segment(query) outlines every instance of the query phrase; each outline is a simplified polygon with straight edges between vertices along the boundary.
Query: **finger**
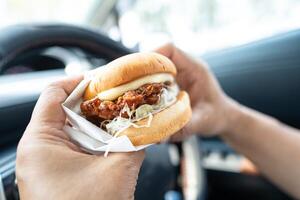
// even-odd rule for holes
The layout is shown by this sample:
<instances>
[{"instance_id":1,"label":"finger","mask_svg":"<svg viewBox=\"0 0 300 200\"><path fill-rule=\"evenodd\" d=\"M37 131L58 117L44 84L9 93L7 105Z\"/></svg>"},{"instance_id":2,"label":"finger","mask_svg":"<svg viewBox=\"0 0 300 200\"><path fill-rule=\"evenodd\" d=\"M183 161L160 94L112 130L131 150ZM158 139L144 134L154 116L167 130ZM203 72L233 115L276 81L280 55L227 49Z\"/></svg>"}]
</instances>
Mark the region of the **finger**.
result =
<instances>
[{"instance_id":1,"label":"finger","mask_svg":"<svg viewBox=\"0 0 300 200\"><path fill-rule=\"evenodd\" d=\"M82 79L82 76L77 76L75 77L70 77L60 80L49 85L42 93L34 109L32 117L32 122L39 123L47 124L47 123L52 125L56 128L62 128L65 122L65 114L63 110L61 105L69 95Z\"/></svg>"},{"instance_id":2,"label":"finger","mask_svg":"<svg viewBox=\"0 0 300 200\"><path fill-rule=\"evenodd\" d=\"M159 53L171 59L172 59L172 58L174 51L176 48L172 43L168 43L156 49L155 52Z\"/></svg>"},{"instance_id":3,"label":"finger","mask_svg":"<svg viewBox=\"0 0 300 200\"><path fill-rule=\"evenodd\" d=\"M133 162L138 163L139 168L142 164L145 157L145 150L139 150L141 151L132 152L128 153L131 154Z\"/></svg>"},{"instance_id":4,"label":"finger","mask_svg":"<svg viewBox=\"0 0 300 200\"><path fill-rule=\"evenodd\" d=\"M186 126L184 127L176 133L175 134L171 136L170 141L171 142L179 142L185 139L192 134L191 133L189 130L189 128L190 127Z\"/></svg>"},{"instance_id":5,"label":"finger","mask_svg":"<svg viewBox=\"0 0 300 200\"><path fill-rule=\"evenodd\" d=\"M133 165L141 166L142 163L145 157L145 152L144 150L140 150L140 151L133 152L121 153L110 153L116 158L114 159L121 160L124 162L129 161L129 162L135 164ZM110 156L109 154L108 158Z\"/></svg>"},{"instance_id":6,"label":"finger","mask_svg":"<svg viewBox=\"0 0 300 200\"><path fill-rule=\"evenodd\" d=\"M182 51L175 46L171 43L168 43L164 45L155 50L155 52L159 53L167 57L172 60L172 61L175 65L177 69L178 73L183 73L183 77L184 77L188 76L191 71L189 69L187 66L193 66L197 65L197 62L191 58Z\"/></svg>"},{"instance_id":7,"label":"finger","mask_svg":"<svg viewBox=\"0 0 300 200\"><path fill-rule=\"evenodd\" d=\"M135 174L137 175L142 165L143 161L145 157L145 152L144 150L140 150L140 151L133 152L129 152L123 153L125 152L117 153L109 153L107 157L101 157L99 160L100 164L103 165L103 160L106 160L109 165L108 168L111 168L110 164L112 164L117 171L121 169L122 172L124 167L126 171L126 173L131 174ZM118 168L117 168L114 166L118 166Z\"/></svg>"},{"instance_id":8,"label":"finger","mask_svg":"<svg viewBox=\"0 0 300 200\"><path fill-rule=\"evenodd\" d=\"M83 78L83 75L77 75L79 76L75 76L64 78L55 82L49 86L51 86L52 85L56 87L62 88L66 93L68 96L71 93Z\"/></svg>"}]
</instances>

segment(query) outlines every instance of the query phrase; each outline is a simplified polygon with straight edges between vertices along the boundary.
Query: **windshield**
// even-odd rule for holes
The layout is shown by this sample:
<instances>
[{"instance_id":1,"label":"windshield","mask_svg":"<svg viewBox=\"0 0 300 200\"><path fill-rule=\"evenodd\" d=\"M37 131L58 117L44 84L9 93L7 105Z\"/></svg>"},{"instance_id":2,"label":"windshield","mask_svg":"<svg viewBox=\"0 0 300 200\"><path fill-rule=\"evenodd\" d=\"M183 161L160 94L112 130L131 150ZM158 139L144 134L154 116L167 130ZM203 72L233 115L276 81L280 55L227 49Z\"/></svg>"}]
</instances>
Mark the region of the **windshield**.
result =
<instances>
[{"instance_id":1,"label":"windshield","mask_svg":"<svg viewBox=\"0 0 300 200\"><path fill-rule=\"evenodd\" d=\"M49 22L60 22L76 24L83 25L87 23L87 19L90 13L95 5L96 0L39 0L0 0L0 27L4 27L10 25L22 23L27 23L36 22L40 23Z\"/></svg>"},{"instance_id":2,"label":"windshield","mask_svg":"<svg viewBox=\"0 0 300 200\"><path fill-rule=\"evenodd\" d=\"M300 0L241 0L237 1L233 0L190 0L186 1L178 0L153 0L133 1L128 0L119 2L119 9L122 13L120 19L120 28L124 43L128 46L135 46L139 41L142 45L141 48L148 49L164 41L171 41L180 47L192 53L200 53L208 51L221 49L246 43L276 34L282 32L298 28L300 27Z\"/></svg>"},{"instance_id":3,"label":"windshield","mask_svg":"<svg viewBox=\"0 0 300 200\"><path fill-rule=\"evenodd\" d=\"M130 48L138 48L142 50L148 50L160 44L170 41L187 51L194 54L198 54L242 44L287 31L300 27L300 1L296 0L242 0L238 1L232 0L189 0L185 1L179 0L144 0L140 1L132 0L75 0L0 0L0 27L25 22L63 22L96 28L105 33L115 40L120 41L126 46Z\"/></svg>"}]
</instances>

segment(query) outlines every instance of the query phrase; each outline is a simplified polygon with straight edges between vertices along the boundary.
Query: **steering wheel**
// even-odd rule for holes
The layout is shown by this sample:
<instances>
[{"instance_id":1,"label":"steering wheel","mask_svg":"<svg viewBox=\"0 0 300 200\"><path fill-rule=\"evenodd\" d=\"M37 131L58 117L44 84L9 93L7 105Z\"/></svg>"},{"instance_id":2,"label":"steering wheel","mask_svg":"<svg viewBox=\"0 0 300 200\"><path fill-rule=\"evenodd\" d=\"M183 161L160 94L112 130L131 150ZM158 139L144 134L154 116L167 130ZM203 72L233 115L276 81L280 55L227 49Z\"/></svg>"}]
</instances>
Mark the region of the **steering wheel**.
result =
<instances>
[{"instance_id":1,"label":"steering wheel","mask_svg":"<svg viewBox=\"0 0 300 200\"><path fill-rule=\"evenodd\" d=\"M146 157L141 170L135 195L137 199L163 199L167 190L176 190L179 194L183 194L184 199L192 200L203 199L205 180L204 174L200 164L200 154L198 141L196 137L192 137L178 145L167 144L155 145L146 149ZM36 49L58 46L69 46L76 47L100 56L110 61L119 57L134 52L126 48L119 43L112 40L100 33L71 25L57 24L52 25L17 25L6 28L0 31L0 73L4 70L15 60L27 53ZM173 199L170 194L166 199ZM1 192L1 183L0 185L0 194Z\"/></svg>"}]
</instances>

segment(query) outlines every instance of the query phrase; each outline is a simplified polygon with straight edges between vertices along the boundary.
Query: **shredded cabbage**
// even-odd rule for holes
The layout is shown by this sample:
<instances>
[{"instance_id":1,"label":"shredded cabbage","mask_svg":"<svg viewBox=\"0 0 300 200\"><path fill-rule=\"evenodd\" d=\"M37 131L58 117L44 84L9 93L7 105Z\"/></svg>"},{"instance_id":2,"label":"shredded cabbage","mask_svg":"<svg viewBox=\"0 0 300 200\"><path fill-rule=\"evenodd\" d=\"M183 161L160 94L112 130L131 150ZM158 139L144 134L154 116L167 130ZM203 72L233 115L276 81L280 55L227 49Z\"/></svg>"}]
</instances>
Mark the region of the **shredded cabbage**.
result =
<instances>
[{"instance_id":1,"label":"shredded cabbage","mask_svg":"<svg viewBox=\"0 0 300 200\"><path fill-rule=\"evenodd\" d=\"M119 116L115 118L112 120L106 120L100 124L102 128L104 124L108 133L116 137L123 131L131 126L136 127L134 128L150 127L153 118L153 114L157 113L173 104L176 100L177 95L179 90L177 85L173 83L173 85L166 88L163 88L158 103L153 105L145 104L140 106L135 110L130 110L130 109L127 104L124 107L121 111ZM148 118L147 123L146 123L142 125L137 125L135 122L139 121L146 118ZM128 118L125 118L120 115L124 114L125 112L128 116Z\"/></svg>"},{"instance_id":2,"label":"shredded cabbage","mask_svg":"<svg viewBox=\"0 0 300 200\"><path fill-rule=\"evenodd\" d=\"M139 119L142 118L147 117L149 113L152 113L153 111L153 106L152 106L148 104L145 104L140 106L136 109L135 114L135 118Z\"/></svg>"}]
</instances>

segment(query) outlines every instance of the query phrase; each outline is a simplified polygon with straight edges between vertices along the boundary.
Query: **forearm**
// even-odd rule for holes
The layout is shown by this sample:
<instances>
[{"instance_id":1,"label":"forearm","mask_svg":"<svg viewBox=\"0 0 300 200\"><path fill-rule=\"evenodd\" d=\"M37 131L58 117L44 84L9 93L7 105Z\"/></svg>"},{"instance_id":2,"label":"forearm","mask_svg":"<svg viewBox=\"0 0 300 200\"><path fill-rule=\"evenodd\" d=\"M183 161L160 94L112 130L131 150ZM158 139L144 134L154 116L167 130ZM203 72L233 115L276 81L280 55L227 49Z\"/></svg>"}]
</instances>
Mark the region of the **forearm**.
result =
<instances>
[{"instance_id":1,"label":"forearm","mask_svg":"<svg viewBox=\"0 0 300 200\"><path fill-rule=\"evenodd\" d=\"M234 103L230 107L230 114L228 124L228 128L222 136L226 142L227 142L238 151L245 155L253 161L262 173L272 180L275 183L296 197L300 199L300 172L299 168L300 164L300 134L298 130L289 127L270 117L242 106Z\"/></svg>"}]
</instances>

